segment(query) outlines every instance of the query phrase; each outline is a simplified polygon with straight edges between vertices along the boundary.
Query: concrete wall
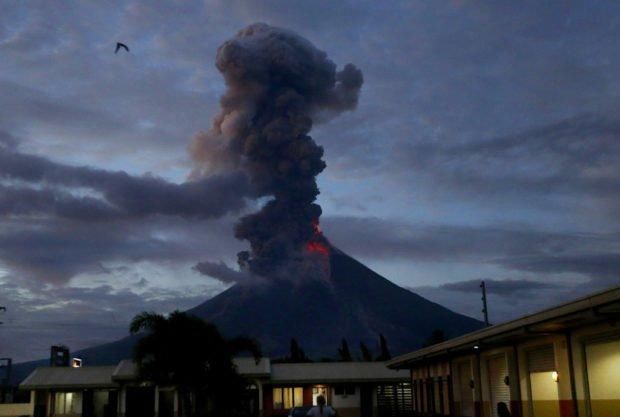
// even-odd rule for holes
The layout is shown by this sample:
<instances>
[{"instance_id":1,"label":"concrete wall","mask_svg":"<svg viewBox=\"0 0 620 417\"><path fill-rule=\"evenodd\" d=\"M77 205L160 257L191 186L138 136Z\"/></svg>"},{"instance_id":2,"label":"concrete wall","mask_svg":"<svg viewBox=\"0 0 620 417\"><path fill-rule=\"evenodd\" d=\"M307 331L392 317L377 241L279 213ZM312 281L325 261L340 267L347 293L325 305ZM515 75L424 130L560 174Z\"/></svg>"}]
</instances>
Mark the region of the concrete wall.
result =
<instances>
[{"instance_id":1,"label":"concrete wall","mask_svg":"<svg viewBox=\"0 0 620 417\"><path fill-rule=\"evenodd\" d=\"M335 388L331 386L331 391L330 395L331 401L331 405L338 411L338 415L342 417L359 417L361 413L360 406L360 386L356 384L355 389L355 394L351 395L335 395Z\"/></svg>"},{"instance_id":2,"label":"concrete wall","mask_svg":"<svg viewBox=\"0 0 620 417\"><path fill-rule=\"evenodd\" d=\"M584 329L571 335L571 343L575 366L575 385L580 417L618 417L620 408L620 328L611 324L605 324L592 328Z\"/></svg>"},{"instance_id":3,"label":"concrete wall","mask_svg":"<svg viewBox=\"0 0 620 417\"><path fill-rule=\"evenodd\" d=\"M0 417L10 417L33 416L33 409L30 403L17 403L13 404L0 404Z\"/></svg>"},{"instance_id":4,"label":"concrete wall","mask_svg":"<svg viewBox=\"0 0 620 417\"><path fill-rule=\"evenodd\" d=\"M31 390L30 395L30 403L18 403L0 404L0 417L12 417L33 416L34 412L34 406L35 392Z\"/></svg>"},{"instance_id":5,"label":"concrete wall","mask_svg":"<svg viewBox=\"0 0 620 417\"><path fill-rule=\"evenodd\" d=\"M450 376L453 384L451 410L456 417L465 415L462 398L463 393L471 392L464 386L471 378L474 382L473 397L475 404L472 417L494 417L496 405L489 387L489 358L501 356L505 358L509 380L510 405L512 416L535 417L576 417L578 411L579 417L620 417L620 326L611 322L603 324L585 327L567 334L541 335L537 337L531 334L524 340L513 345L496 347L491 349L481 346L480 350L452 358ZM429 411L428 381L444 374L440 362L422 361L411 370L412 381L417 383L416 395L421 396L424 404L423 412ZM553 361L544 369L529 369L528 364L528 353L552 347ZM473 372L466 377L461 378L458 371L459 364L469 363ZM419 385L424 388L420 394ZM553 378L555 372L558 378Z\"/></svg>"}]
</instances>

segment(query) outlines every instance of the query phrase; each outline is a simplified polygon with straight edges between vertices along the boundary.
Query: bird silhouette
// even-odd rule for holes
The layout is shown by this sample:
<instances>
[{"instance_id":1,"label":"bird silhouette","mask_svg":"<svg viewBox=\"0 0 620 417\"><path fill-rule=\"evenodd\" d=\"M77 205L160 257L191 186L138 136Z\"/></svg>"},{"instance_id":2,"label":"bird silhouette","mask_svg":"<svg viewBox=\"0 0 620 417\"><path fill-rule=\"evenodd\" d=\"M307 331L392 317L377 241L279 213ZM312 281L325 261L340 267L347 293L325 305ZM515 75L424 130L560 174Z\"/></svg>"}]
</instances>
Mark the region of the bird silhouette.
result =
<instances>
[{"instance_id":1,"label":"bird silhouette","mask_svg":"<svg viewBox=\"0 0 620 417\"><path fill-rule=\"evenodd\" d=\"M128 53L129 51L129 50L128 46L122 43L118 42L116 43L115 54L122 48L124 48Z\"/></svg>"}]
</instances>

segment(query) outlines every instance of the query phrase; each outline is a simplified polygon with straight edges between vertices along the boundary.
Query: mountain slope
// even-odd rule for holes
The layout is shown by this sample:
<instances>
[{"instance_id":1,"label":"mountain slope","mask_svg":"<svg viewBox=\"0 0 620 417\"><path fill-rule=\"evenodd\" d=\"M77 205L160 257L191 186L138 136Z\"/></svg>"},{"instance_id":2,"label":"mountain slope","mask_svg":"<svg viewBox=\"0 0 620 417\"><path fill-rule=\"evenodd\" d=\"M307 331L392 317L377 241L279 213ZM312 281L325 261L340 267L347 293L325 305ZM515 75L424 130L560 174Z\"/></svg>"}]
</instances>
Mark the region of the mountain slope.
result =
<instances>
[{"instance_id":1,"label":"mountain slope","mask_svg":"<svg viewBox=\"0 0 620 417\"><path fill-rule=\"evenodd\" d=\"M380 333L384 334L393 353L401 353L415 349L437 328L441 329L450 337L480 328L483 324L476 320L453 312L394 284L337 249L333 249L330 259L331 269L331 282L314 281L301 284L286 282L267 284L258 288L235 286L189 311L193 314L214 322L229 336L244 334L253 336L260 340L266 352L276 356L288 353L290 337L295 337L311 357L334 356L341 340L344 336L351 346L352 352L356 352L360 341L364 341L371 349L376 345Z\"/></svg>"},{"instance_id":2,"label":"mountain slope","mask_svg":"<svg viewBox=\"0 0 620 417\"><path fill-rule=\"evenodd\" d=\"M316 280L298 283L294 279L250 286L246 285L237 285L187 311L192 314L215 323L226 336L246 335L258 338L266 355L273 357L284 356L288 351L291 337L295 337L310 358L335 357L342 337L346 338L355 357L358 352L359 341L364 341L376 354L379 333L385 336L392 354L404 353L418 348L434 329L442 329L448 338L483 327L481 322L457 313L421 297L392 283L349 256L332 247L330 258L331 282ZM112 364L131 356L132 349L138 336L130 336L114 342L90 348L74 353L82 358L86 364ZM46 360L15 365L14 374L15 380L21 381L34 367L48 364Z\"/></svg>"}]
</instances>

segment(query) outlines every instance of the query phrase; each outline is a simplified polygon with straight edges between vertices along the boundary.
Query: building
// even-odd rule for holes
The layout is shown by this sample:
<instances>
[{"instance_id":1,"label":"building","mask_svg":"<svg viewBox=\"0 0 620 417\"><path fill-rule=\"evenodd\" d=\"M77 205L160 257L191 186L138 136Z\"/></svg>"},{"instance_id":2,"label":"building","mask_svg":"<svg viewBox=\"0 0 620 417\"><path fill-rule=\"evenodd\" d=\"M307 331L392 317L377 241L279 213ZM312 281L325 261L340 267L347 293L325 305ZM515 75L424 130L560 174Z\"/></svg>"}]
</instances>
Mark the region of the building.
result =
<instances>
[{"instance_id":1,"label":"building","mask_svg":"<svg viewBox=\"0 0 620 417\"><path fill-rule=\"evenodd\" d=\"M327 397L328 403L337 409L341 417L384 417L409 415L411 403L411 386L408 380L408 372L389 369L381 362L273 363L265 357L257 363L251 358L235 358L238 372L250 380L246 399L253 416L287 416L291 407L315 405L317 396L321 394ZM135 364L126 359L115 366L53 367L41 367L32 372L20 385L20 389L30 391L30 403L21 406L19 415L39 417L57 416L86 417L175 417L179 415L178 393L171 387L157 387L138 381ZM0 410L0 416L11 416L4 413Z\"/></svg>"},{"instance_id":2,"label":"building","mask_svg":"<svg viewBox=\"0 0 620 417\"><path fill-rule=\"evenodd\" d=\"M513 417L620 417L620 287L618 287L505 323L496 325L394 358L386 364L393 369L409 369L412 385L414 415L430 415L464 417L497 417L497 404L502 401L508 406Z\"/></svg>"},{"instance_id":3,"label":"building","mask_svg":"<svg viewBox=\"0 0 620 417\"><path fill-rule=\"evenodd\" d=\"M363 417L409 415L411 402L411 387L407 380L408 376L406 372L395 373L386 367L384 362L328 362L320 363L271 364L271 377L262 381L263 393L264 415L287 415L288 409L294 406L316 405L316 398L322 394L329 404L336 408L340 417Z\"/></svg>"}]
</instances>

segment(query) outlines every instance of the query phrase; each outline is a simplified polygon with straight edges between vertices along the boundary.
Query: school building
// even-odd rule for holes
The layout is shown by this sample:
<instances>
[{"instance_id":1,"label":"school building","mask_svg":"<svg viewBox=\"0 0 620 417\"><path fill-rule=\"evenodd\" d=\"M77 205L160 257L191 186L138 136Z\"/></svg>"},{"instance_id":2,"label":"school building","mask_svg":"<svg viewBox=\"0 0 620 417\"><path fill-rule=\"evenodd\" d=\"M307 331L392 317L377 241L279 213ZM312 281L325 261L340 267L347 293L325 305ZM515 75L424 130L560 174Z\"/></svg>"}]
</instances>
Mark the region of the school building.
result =
<instances>
[{"instance_id":1,"label":"school building","mask_svg":"<svg viewBox=\"0 0 620 417\"><path fill-rule=\"evenodd\" d=\"M318 395L325 396L329 404L336 408L340 417L400 417L409 416L411 412L411 388L408 371L388 369L383 362L272 363L267 357L257 363L251 358L235 358L238 372L249 380L246 401L252 416L287 416L292 407L315 405ZM53 367L41 367L32 372L20 385L20 389L30 391L30 402L23 404L0 404L0 416L67 417L174 417L180 416L178 392L172 387L159 387L139 382L135 363L126 359L115 366Z\"/></svg>"},{"instance_id":2,"label":"school building","mask_svg":"<svg viewBox=\"0 0 620 417\"><path fill-rule=\"evenodd\" d=\"M508 322L492 326L425 348L397 357L386 364L392 369L409 369L412 386L413 416L498 417L497 404L504 401L513 417L620 417L620 287L611 289Z\"/></svg>"}]
</instances>

